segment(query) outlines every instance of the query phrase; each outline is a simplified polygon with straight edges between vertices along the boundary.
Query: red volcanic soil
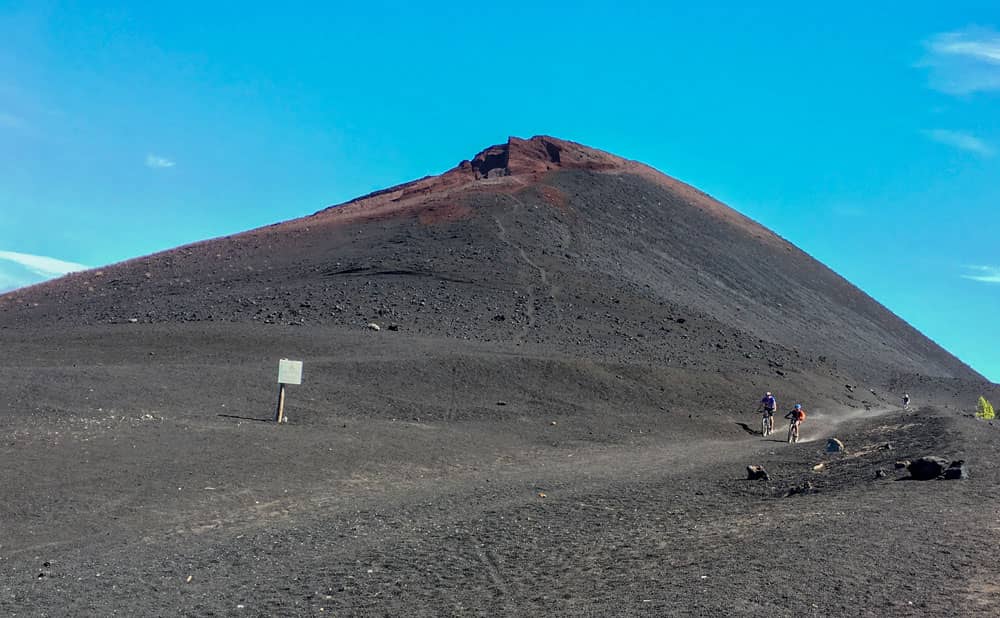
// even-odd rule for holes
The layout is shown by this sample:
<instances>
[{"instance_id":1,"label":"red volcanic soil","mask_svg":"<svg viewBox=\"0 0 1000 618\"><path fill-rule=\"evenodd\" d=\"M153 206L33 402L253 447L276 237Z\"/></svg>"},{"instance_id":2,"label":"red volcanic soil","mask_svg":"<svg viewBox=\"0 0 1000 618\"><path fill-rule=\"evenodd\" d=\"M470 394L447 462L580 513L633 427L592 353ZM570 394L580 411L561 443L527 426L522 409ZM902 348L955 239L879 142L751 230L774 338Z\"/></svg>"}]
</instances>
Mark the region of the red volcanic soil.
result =
<instances>
[{"instance_id":1,"label":"red volcanic soil","mask_svg":"<svg viewBox=\"0 0 1000 618\"><path fill-rule=\"evenodd\" d=\"M970 416L979 394L1000 401L1000 390L840 277L782 239L702 193L638 163L555 138L540 137L494 146L447 172L360 198L304 218L125 262L0 296L0 467L0 615L385 615L996 616L997 468L998 427ZM759 435L755 405L764 389L775 391L783 411L800 400L810 412L799 444ZM967 461L968 480L912 481L894 462L924 455ZM304 384L287 388L288 425L273 425L276 360L284 357L304 360ZM765 465L770 481L746 481L748 464ZM846 452L826 453L827 437L842 439ZM898 406L903 391L914 396L911 411Z\"/></svg>"},{"instance_id":2,"label":"red volcanic soil","mask_svg":"<svg viewBox=\"0 0 1000 618\"><path fill-rule=\"evenodd\" d=\"M441 175L428 177L370 194L343 204L326 209L317 215L318 220L346 223L398 216L409 211L422 211L460 191L514 192L523 189L526 184L534 184L546 173L559 169L576 169L606 172L649 169L640 164L570 142L549 137L540 137L524 140L511 137L507 144L490 147ZM662 176L657 172L649 170L655 176Z\"/></svg>"}]
</instances>

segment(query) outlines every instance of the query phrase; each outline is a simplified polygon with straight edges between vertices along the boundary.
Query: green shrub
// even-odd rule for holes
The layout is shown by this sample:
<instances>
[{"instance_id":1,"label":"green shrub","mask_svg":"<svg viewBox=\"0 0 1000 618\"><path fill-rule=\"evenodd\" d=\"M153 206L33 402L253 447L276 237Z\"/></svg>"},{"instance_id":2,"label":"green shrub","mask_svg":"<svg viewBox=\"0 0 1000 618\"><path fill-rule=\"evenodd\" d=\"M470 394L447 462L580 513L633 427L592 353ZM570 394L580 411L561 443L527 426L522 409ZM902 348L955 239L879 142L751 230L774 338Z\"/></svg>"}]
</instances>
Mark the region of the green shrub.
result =
<instances>
[{"instance_id":1,"label":"green shrub","mask_svg":"<svg viewBox=\"0 0 1000 618\"><path fill-rule=\"evenodd\" d=\"M986 420L991 420L995 419L995 412L991 403L983 397L981 396L978 401L977 408L976 417Z\"/></svg>"}]
</instances>

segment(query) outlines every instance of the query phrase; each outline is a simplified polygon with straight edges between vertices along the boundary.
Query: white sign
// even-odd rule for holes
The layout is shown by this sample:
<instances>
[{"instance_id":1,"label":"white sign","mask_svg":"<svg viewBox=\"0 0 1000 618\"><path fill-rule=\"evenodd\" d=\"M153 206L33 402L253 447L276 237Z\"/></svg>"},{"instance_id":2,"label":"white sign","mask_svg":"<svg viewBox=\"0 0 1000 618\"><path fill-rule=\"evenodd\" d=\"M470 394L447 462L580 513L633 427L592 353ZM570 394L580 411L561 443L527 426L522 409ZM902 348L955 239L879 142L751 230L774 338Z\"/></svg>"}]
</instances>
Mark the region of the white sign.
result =
<instances>
[{"instance_id":1,"label":"white sign","mask_svg":"<svg viewBox=\"0 0 1000 618\"><path fill-rule=\"evenodd\" d=\"M300 385L302 380L302 370L303 362L299 361L284 359L280 359L278 370L278 384L285 384Z\"/></svg>"}]
</instances>

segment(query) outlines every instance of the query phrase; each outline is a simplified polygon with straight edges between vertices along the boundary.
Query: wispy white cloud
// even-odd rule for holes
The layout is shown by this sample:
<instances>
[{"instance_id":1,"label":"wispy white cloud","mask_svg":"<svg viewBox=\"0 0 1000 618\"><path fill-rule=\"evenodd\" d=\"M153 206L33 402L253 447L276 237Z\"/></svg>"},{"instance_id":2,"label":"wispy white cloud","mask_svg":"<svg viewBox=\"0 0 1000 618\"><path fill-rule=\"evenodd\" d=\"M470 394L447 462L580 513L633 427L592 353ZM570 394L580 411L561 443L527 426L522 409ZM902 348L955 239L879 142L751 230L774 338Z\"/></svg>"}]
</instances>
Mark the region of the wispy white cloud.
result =
<instances>
[{"instance_id":1,"label":"wispy white cloud","mask_svg":"<svg viewBox=\"0 0 1000 618\"><path fill-rule=\"evenodd\" d=\"M79 270L84 270L89 267L83 265L38 255L32 255L10 251L0 251L0 294L52 279Z\"/></svg>"},{"instance_id":2,"label":"wispy white cloud","mask_svg":"<svg viewBox=\"0 0 1000 618\"><path fill-rule=\"evenodd\" d=\"M146 157L145 162L146 166L155 169L171 168L175 166L175 162L165 157L150 153Z\"/></svg>"},{"instance_id":3,"label":"wispy white cloud","mask_svg":"<svg viewBox=\"0 0 1000 618\"><path fill-rule=\"evenodd\" d=\"M1000 266L973 265L965 267L972 272L962 275L963 278L986 283L991 283L1000 284Z\"/></svg>"},{"instance_id":4,"label":"wispy white cloud","mask_svg":"<svg viewBox=\"0 0 1000 618\"><path fill-rule=\"evenodd\" d=\"M50 257L0 250L0 260L15 263L36 275L45 278L49 278L61 276L71 272L75 272L88 269L89 267L81 264Z\"/></svg>"},{"instance_id":5,"label":"wispy white cloud","mask_svg":"<svg viewBox=\"0 0 1000 618\"><path fill-rule=\"evenodd\" d=\"M952 95L968 95L976 92L1000 90L1000 34L989 28L970 27L963 30L937 34L925 42L926 55L918 65L929 70L930 87Z\"/></svg>"},{"instance_id":6,"label":"wispy white cloud","mask_svg":"<svg viewBox=\"0 0 1000 618\"><path fill-rule=\"evenodd\" d=\"M87 266L50 257L0 250L0 293L26 286L31 285L69 273L89 269Z\"/></svg>"},{"instance_id":7,"label":"wispy white cloud","mask_svg":"<svg viewBox=\"0 0 1000 618\"><path fill-rule=\"evenodd\" d=\"M982 156L988 157L993 155L995 151L990 145L983 140L971 134L965 132L940 129L935 129L922 132L929 138L943 144Z\"/></svg>"}]
</instances>

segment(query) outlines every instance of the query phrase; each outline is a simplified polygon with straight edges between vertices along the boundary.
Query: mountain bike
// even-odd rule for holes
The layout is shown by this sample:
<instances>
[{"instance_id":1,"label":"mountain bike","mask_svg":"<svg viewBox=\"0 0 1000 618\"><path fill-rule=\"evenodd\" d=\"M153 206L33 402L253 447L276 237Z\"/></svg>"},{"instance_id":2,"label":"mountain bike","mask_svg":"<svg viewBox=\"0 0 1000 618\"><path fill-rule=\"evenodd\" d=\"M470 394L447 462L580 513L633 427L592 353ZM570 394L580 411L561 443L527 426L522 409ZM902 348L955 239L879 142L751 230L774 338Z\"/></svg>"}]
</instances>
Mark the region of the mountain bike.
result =
<instances>
[{"instance_id":1,"label":"mountain bike","mask_svg":"<svg viewBox=\"0 0 1000 618\"><path fill-rule=\"evenodd\" d=\"M761 428L761 433L763 437L765 437L771 434L773 430L773 415L768 414L764 413L761 420L762 423Z\"/></svg>"},{"instance_id":2,"label":"mountain bike","mask_svg":"<svg viewBox=\"0 0 1000 618\"><path fill-rule=\"evenodd\" d=\"M795 419L791 419L788 431L788 443L792 444L797 442L799 438L799 426L801 421Z\"/></svg>"}]
</instances>

